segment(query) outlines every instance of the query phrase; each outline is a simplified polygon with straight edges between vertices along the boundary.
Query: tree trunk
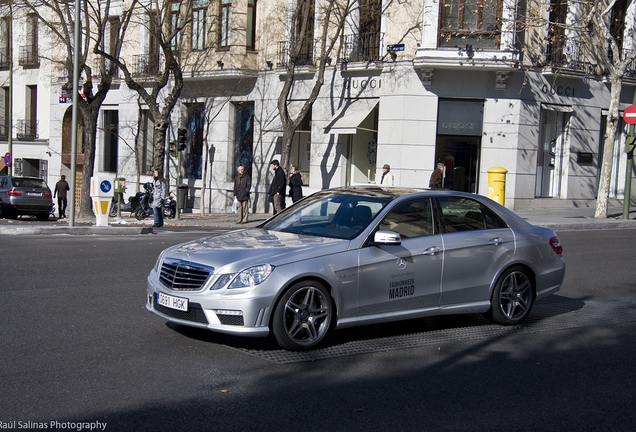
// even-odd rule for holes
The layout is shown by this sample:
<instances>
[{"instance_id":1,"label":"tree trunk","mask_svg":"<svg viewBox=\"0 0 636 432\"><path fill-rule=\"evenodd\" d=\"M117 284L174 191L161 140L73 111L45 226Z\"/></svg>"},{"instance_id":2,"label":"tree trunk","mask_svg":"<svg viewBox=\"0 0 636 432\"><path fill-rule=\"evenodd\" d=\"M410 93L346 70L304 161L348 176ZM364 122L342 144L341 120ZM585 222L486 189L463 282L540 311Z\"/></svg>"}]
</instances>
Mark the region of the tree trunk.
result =
<instances>
[{"instance_id":1,"label":"tree trunk","mask_svg":"<svg viewBox=\"0 0 636 432\"><path fill-rule=\"evenodd\" d=\"M614 144L619 122L619 102L622 85L622 81L621 77L612 75L610 79L610 103L604 140L604 147L600 178L597 196L596 208L594 218L607 218L608 208L608 201L611 178L614 153Z\"/></svg>"},{"instance_id":2,"label":"tree trunk","mask_svg":"<svg viewBox=\"0 0 636 432\"><path fill-rule=\"evenodd\" d=\"M81 109L84 122L84 162L82 172L82 183L80 193L80 199L79 218L92 218L94 215L92 204L92 199L90 195L90 180L94 173L97 123L99 110L92 109L90 105L84 104L80 104ZM99 108L101 102L96 106Z\"/></svg>"}]
</instances>

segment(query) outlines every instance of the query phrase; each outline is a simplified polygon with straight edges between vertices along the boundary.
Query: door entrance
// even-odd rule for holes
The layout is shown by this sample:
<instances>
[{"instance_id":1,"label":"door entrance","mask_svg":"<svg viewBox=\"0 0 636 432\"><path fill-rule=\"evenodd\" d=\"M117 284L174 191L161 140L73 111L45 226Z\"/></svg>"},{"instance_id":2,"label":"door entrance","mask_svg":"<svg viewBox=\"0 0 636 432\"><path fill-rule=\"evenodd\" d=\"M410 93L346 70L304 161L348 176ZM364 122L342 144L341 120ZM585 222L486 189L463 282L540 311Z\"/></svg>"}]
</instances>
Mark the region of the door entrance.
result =
<instances>
[{"instance_id":1,"label":"door entrance","mask_svg":"<svg viewBox=\"0 0 636 432\"><path fill-rule=\"evenodd\" d=\"M475 193L478 189L479 167L483 118L484 101L480 100L440 99L438 109L438 119L436 143L435 163L430 168L434 169L436 164L443 163L445 167L443 188L459 191Z\"/></svg>"},{"instance_id":2,"label":"door entrance","mask_svg":"<svg viewBox=\"0 0 636 432\"><path fill-rule=\"evenodd\" d=\"M481 140L477 137L457 136L438 136L436 147L436 163L443 163L445 166L443 188L459 191L475 193L478 187L478 178Z\"/></svg>"},{"instance_id":3,"label":"door entrance","mask_svg":"<svg viewBox=\"0 0 636 432\"><path fill-rule=\"evenodd\" d=\"M537 154L537 165L535 189L535 197L560 197L561 193L561 181L563 170L563 154L566 141L567 126L570 114L566 112L553 110L543 109L541 118L542 122L541 139Z\"/></svg>"}]
</instances>

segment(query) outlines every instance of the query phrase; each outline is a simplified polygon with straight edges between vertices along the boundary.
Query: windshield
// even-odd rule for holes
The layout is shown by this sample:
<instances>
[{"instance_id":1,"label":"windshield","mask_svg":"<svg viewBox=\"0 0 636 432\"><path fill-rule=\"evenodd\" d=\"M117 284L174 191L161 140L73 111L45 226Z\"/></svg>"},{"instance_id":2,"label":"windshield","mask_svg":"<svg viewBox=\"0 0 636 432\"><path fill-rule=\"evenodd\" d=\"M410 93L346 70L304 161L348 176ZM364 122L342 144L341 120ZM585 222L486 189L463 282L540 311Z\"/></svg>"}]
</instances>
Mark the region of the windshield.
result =
<instances>
[{"instance_id":1,"label":"windshield","mask_svg":"<svg viewBox=\"0 0 636 432\"><path fill-rule=\"evenodd\" d=\"M361 233L371 222L375 217L393 198L385 195L381 196L373 194L365 195L332 191L326 191L317 193L306 198L263 225L262 228L270 230L320 236L341 239L352 239Z\"/></svg>"}]
</instances>

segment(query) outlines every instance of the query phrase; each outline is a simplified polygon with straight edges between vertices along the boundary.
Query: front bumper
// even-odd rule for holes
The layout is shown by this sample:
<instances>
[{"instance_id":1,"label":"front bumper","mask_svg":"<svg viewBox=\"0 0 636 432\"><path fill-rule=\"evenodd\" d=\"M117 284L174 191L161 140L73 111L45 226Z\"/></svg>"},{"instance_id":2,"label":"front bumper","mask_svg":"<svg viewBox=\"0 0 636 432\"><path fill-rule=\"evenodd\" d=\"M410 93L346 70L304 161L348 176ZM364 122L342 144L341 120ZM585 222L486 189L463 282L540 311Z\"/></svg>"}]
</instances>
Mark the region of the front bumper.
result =
<instances>
[{"instance_id":1,"label":"front bumper","mask_svg":"<svg viewBox=\"0 0 636 432\"><path fill-rule=\"evenodd\" d=\"M170 290L160 283L154 270L147 278L147 300L146 309L169 321L183 325L207 329L222 333L246 336L263 337L269 334L269 322L273 298L266 296L257 296L254 289L246 292L235 294L225 289L212 291L208 289L197 291L184 291ZM157 298L159 292L175 297L188 300L188 306L186 311L169 308L158 303Z\"/></svg>"}]
</instances>

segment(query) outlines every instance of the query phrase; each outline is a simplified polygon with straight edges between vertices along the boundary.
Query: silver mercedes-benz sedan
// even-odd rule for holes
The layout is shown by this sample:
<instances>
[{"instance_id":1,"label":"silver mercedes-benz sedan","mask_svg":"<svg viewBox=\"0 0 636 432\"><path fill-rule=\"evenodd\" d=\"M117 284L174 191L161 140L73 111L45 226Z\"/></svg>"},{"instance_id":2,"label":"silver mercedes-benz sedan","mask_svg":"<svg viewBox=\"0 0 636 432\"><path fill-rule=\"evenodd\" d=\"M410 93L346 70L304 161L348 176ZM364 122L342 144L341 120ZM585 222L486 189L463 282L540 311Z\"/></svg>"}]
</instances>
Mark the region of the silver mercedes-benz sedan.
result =
<instances>
[{"instance_id":1,"label":"silver mercedes-benz sedan","mask_svg":"<svg viewBox=\"0 0 636 432\"><path fill-rule=\"evenodd\" d=\"M557 291L562 284L565 268L560 241L553 230L530 224L502 206L482 196L460 192L371 187L350 187L320 191L298 202L257 227L210 236L169 248L162 252L147 279L147 309L172 322L235 335L264 336L272 334L281 347L292 350L312 349L324 340L330 329L443 314L484 313L496 323L507 325L519 324L529 314L535 300Z\"/></svg>"}]
</instances>

